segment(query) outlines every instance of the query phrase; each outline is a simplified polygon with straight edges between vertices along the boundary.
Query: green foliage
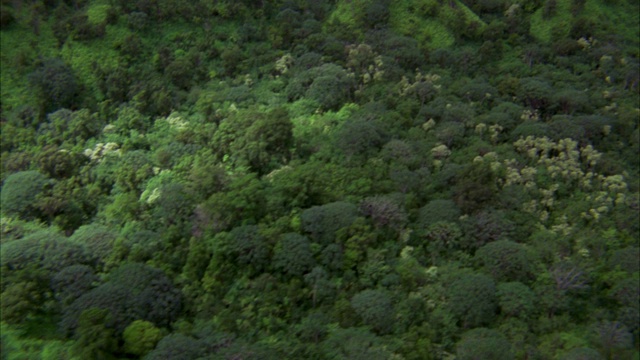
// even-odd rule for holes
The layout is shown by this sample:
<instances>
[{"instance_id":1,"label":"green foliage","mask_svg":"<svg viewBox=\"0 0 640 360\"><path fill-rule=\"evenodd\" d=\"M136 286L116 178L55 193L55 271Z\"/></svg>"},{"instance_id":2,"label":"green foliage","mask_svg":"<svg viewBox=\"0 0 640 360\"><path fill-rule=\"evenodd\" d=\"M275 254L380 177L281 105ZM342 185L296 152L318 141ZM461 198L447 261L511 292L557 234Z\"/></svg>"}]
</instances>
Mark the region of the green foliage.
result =
<instances>
[{"instance_id":1,"label":"green foliage","mask_svg":"<svg viewBox=\"0 0 640 360\"><path fill-rule=\"evenodd\" d=\"M258 273L267 266L270 254L270 248L265 237L260 232L258 226L252 225L247 225L233 228L228 234L226 245L226 250L235 260L240 267L250 267L256 273Z\"/></svg>"},{"instance_id":2,"label":"green foliage","mask_svg":"<svg viewBox=\"0 0 640 360\"><path fill-rule=\"evenodd\" d=\"M90 258L87 253L85 247L79 244L73 242L63 236L55 229L45 229L28 235L20 239L15 240L3 245L3 250L1 255L2 265L7 267L10 270L17 270L32 266L45 269L52 272L58 271L67 266L78 264L86 264L90 262Z\"/></svg>"},{"instance_id":3,"label":"green foliage","mask_svg":"<svg viewBox=\"0 0 640 360\"><path fill-rule=\"evenodd\" d=\"M124 331L123 335L124 343L124 352L131 354L141 356L145 355L155 348L157 343L163 338L161 330L154 326L151 322L140 320L135 320Z\"/></svg>"},{"instance_id":4,"label":"green foliage","mask_svg":"<svg viewBox=\"0 0 640 360\"><path fill-rule=\"evenodd\" d=\"M29 80L37 94L43 111L48 112L64 107L70 107L76 103L79 89L76 79L71 69L60 59L53 59L44 60L34 72L29 75Z\"/></svg>"},{"instance_id":5,"label":"green foliage","mask_svg":"<svg viewBox=\"0 0 640 360\"><path fill-rule=\"evenodd\" d=\"M533 277L533 270L530 265L533 261L525 246L508 240L497 240L489 243L478 249L475 255L480 264L484 266L485 270L497 281L521 281L525 282Z\"/></svg>"},{"instance_id":6,"label":"green foliage","mask_svg":"<svg viewBox=\"0 0 640 360\"><path fill-rule=\"evenodd\" d=\"M1 193L2 211L8 215L19 216L25 219L34 219L39 213L36 201L38 195L42 193L50 182L46 176L36 171L23 171L11 175L7 177L3 184Z\"/></svg>"},{"instance_id":7,"label":"green foliage","mask_svg":"<svg viewBox=\"0 0 640 360\"><path fill-rule=\"evenodd\" d=\"M280 270L284 273L291 276L301 276L307 273L314 267L315 263L309 239L296 233L288 233L282 235L274 250L273 265L275 268Z\"/></svg>"},{"instance_id":8,"label":"green foliage","mask_svg":"<svg viewBox=\"0 0 640 360\"><path fill-rule=\"evenodd\" d=\"M395 312L393 306L391 297L385 291L379 290L365 290L356 294L351 300L351 304L356 313L362 318L365 323L378 333L383 334L389 333L392 329L393 321L395 318Z\"/></svg>"},{"instance_id":9,"label":"green foliage","mask_svg":"<svg viewBox=\"0 0 640 360\"><path fill-rule=\"evenodd\" d=\"M2 359L146 358L151 359L447 359L637 358L640 311L638 295L638 163L638 3L620 0L501 0L205 1L8 1L2 1L0 79L2 213L1 246Z\"/></svg>"},{"instance_id":10,"label":"green foliage","mask_svg":"<svg viewBox=\"0 0 640 360\"><path fill-rule=\"evenodd\" d=\"M2 306L1 319L5 322L18 325L31 315L37 313L46 300L41 288L41 284L39 284L35 281L30 281L26 282L21 282L10 284L4 288L0 297Z\"/></svg>"},{"instance_id":11,"label":"green foliage","mask_svg":"<svg viewBox=\"0 0 640 360\"><path fill-rule=\"evenodd\" d=\"M275 168L277 164L286 163L290 157L290 148L292 144L292 124L287 113L284 109L275 109L266 114L256 111L239 112L233 113L227 118L222 121L213 139L218 157L224 159L229 158L236 164L240 166L247 166L260 173L265 173Z\"/></svg>"},{"instance_id":12,"label":"green foliage","mask_svg":"<svg viewBox=\"0 0 640 360\"><path fill-rule=\"evenodd\" d=\"M385 347L381 340L365 328L348 328L344 329L336 327L330 329L329 335L325 341L321 345L325 356L329 358L344 360L348 359L359 360L378 360L387 359L392 355Z\"/></svg>"},{"instance_id":13,"label":"green foliage","mask_svg":"<svg viewBox=\"0 0 640 360\"><path fill-rule=\"evenodd\" d=\"M563 360L602 360L604 359L600 353L594 349L585 347L575 348L565 353L561 358Z\"/></svg>"},{"instance_id":14,"label":"green foliage","mask_svg":"<svg viewBox=\"0 0 640 360\"><path fill-rule=\"evenodd\" d=\"M69 239L69 241L80 244L85 248L89 255L101 263L111 254L117 234L115 234L112 230L105 226L93 223L89 225L82 226L75 231L73 235Z\"/></svg>"},{"instance_id":15,"label":"green foliage","mask_svg":"<svg viewBox=\"0 0 640 360\"><path fill-rule=\"evenodd\" d=\"M302 229L311 236L312 240L321 244L328 244L333 242L337 231L350 225L355 221L357 214L357 207L351 203L343 202L335 202L324 205L312 207L303 211L300 216Z\"/></svg>"},{"instance_id":16,"label":"green foliage","mask_svg":"<svg viewBox=\"0 0 640 360\"><path fill-rule=\"evenodd\" d=\"M400 205L394 199L390 197L377 196L365 198L360 205L360 210L363 215L370 217L377 229L387 227L398 231L404 227L407 221L407 215Z\"/></svg>"},{"instance_id":17,"label":"green foliage","mask_svg":"<svg viewBox=\"0 0 640 360\"><path fill-rule=\"evenodd\" d=\"M463 328L472 328L488 324L494 319L497 308L496 286L493 280L487 276L480 274L472 274L470 275L464 275L452 282L448 290L449 303L449 307L454 315L459 319Z\"/></svg>"},{"instance_id":18,"label":"green foliage","mask_svg":"<svg viewBox=\"0 0 640 360\"><path fill-rule=\"evenodd\" d=\"M497 331L485 328L477 328L463 334L462 338L458 343L456 349L456 358L463 360L470 359L515 359L511 345L504 336Z\"/></svg>"},{"instance_id":19,"label":"green foliage","mask_svg":"<svg viewBox=\"0 0 640 360\"><path fill-rule=\"evenodd\" d=\"M117 342L114 336L114 331L105 325L108 321L109 313L107 309L90 308L81 312L78 322L77 335L77 339L71 350L73 354L81 358L104 359L113 359L116 357L111 354L117 349Z\"/></svg>"},{"instance_id":20,"label":"green foliage","mask_svg":"<svg viewBox=\"0 0 640 360\"><path fill-rule=\"evenodd\" d=\"M461 214L460 210L457 205L453 201L446 199L436 199L431 201L421 208L420 207L417 223L420 227L425 228L429 227L429 226L438 222L456 222Z\"/></svg>"},{"instance_id":21,"label":"green foliage","mask_svg":"<svg viewBox=\"0 0 640 360\"><path fill-rule=\"evenodd\" d=\"M61 303L66 306L71 304L75 300L83 294L92 289L99 279L97 275L95 275L93 269L86 265L72 265L62 269L62 270L53 276L51 280L51 289L54 293L54 297Z\"/></svg>"},{"instance_id":22,"label":"green foliage","mask_svg":"<svg viewBox=\"0 0 640 360\"><path fill-rule=\"evenodd\" d=\"M455 38L451 30L436 17L432 16L437 14L440 6L437 1L425 1L421 2L408 0L393 2L390 7L390 23L392 27L400 33L406 36L415 36L422 46L436 49L449 47L454 44Z\"/></svg>"},{"instance_id":23,"label":"green foliage","mask_svg":"<svg viewBox=\"0 0 640 360\"><path fill-rule=\"evenodd\" d=\"M343 68L334 64L323 64L301 72L291 79L285 90L289 100L297 100L303 96L316 102L324 110L337 110L346 102L351 98L352 92L355 85L353 77Z\"/></svg>"},{"instance_id":24,"label":"green foliage","mask_svg":"<svg viewBox=\"0 0 640 360\"><path fill-rule=\"evenodd\" d=\"M474 162L458 174L456 184L454 188L454 199L464 214L470 214L479 210L483 207L492 202L498 191L496 184L496 175L487 162Z\"/></svg>"},{"instance_id":25,"label":"green foliage","mask_svg":"<svg viewBox=\"0 0 640 360\"><path fill-rule=\"evenodd\" d=\"M144 320L152 322L157 326L167 326L176 319L182 307L182 294L160 270L139 263L130 263L119 267L111 272L108 281L78 297L73 303L64 309L63 317L60 324L63 331L78 333L79 320L78 315L86 310L94 308L105 309L109 311L110 318L107 324L110 328L114 328L118 336L135 320Z\"/></svg>"},{"instance_id":26,"label":"green foliage","mask_svg":"<svg viewBox=\"0 0 640 360\"><path fill-rule=\"evenodd\" d=\"M82 145L89 139L96 136L102 131L103 123L99 118L96 113L92 113L87 109L73 111L66 109L61 109L54 112L47 114L47 121L40 124L38 131L38 142L42 144L52 145Z\"/></svg>"},{"instance_id":27,"label":"green foliage","mask_svg":"<svg viewBox=\"0 0 640 360\"><path fill-rule=\"evenodd\" d=\"M533 314L535 307L535 295L531 289L520 282L507 282L497 284L497 292L500 309L502 314L506 316L514 316L519 318L526 319Z\"/></svg>"}]
</instances>

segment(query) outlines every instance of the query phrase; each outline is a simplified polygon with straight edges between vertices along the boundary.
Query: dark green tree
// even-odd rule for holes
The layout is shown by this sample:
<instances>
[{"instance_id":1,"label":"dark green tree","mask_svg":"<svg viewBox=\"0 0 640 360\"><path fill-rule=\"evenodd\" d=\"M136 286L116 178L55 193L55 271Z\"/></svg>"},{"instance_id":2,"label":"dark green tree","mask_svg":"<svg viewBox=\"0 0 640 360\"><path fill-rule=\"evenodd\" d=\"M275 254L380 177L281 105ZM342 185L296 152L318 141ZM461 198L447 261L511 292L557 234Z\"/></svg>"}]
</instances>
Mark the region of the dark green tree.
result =
<instances>
[{"instance_id":1,"label":"dark green tree","mask_svg":"<svg viewBox=\"0 0 640 360\"><path fill-rule=\"evenodd\" d=\"M304 275L304 280L310 290L311 299L314 307L326 299L331 299L335 294L336 286L332 283L326 270L319 266L315 266L308 274Z\"/></svg>"},{"instance_id":2,"label":"dark green tree","mask_svg":"<svg viewBox=\"0 0 640 360\"><path fill-rule=\"evenodd\" d=\"M515 359L511 345L505 337L497 331L485 328L477 328L469 331L462 335L462 339L456 344L456 358L462 360L478 360L501 359L509 360L510 359Z\"/></svg>"},{"instance_id":3,"label":"dark green tree","mask_svg":"<svg viewBox=\"0 0 640 360\"><path fill-rule=\"evenodd\" d=\"M229 254L240 267L239 269L249 267L255 273L260 273L268 264L271 250L266 238L261 234L258 226L254 225L246 225L232 229L228 234L226 247Z\"/></svg>"},{"instance_id":4,"label":"dark green tree","mask_svg":"<svg viewBox=\"0 0 640 360\"><path fill-rule=\"evenodd\" d=\"M38 195L42 193L51 182L45 175L37 171L24 171L12 174L6 178L2 187L1 197L2 205L2 211L8 215L18 216L28 220L38 217L39 213L36 201Z\"/></svg>"},{"instance_id":5,"label":"dark green tree","mask_svg":"<svg viewBox=\"0 0 640 360\"><path fill-rule=\"evenodd\" d=\"M345 202L334 202L325 205L312 207L305 210L300 214L301 225L302 229L311 236L312 240L321 244L329 244L335 239L336 233L339 229L347 227L353 223L357 217L357 207L351 203Z\"/></svg>"},{"instance_id":6,"label":"dark green tree","mask_svg":"<svg viewBox=\"0 0 640 360\"><path fill-rule=\"evenodd\" d=\"M70 67L63 62L63 60L57 58L53 58L42 61L38 66L35 71L28 75L29 82L35 90L41 103L42 111L49 112L63 107L67 108L71 107L77 103L77 99L80 88Z\"/></svg>"},{"instance_id":7,"label":"dark green tree","mask_svg":"<svg viewBox=\"0 0 640 360\"><path fill-rule=\"evenodd\" d=\"M88 253L88 255L95 259L99 263L104 263L111 253L116 239L117 235L114 231L107 227L96 223L82 226L75 231L69 239L69 241L82 245Z\"/></svg>"},{"instance_id":8,"label":"dark green tree","mask_svg":"<svg viewBox=\"0 0 640 360\"><path fill-rule=\"evenodd\" d=\"M311 312L309 315L302 319L300 323L295 326L295 333L302 341L317 344L326 338L328 331L328 327L330 319L327 315L321 312Z\"/></svg>"},{"instance_id":9,"label":"dark green tree","mask_svg":"<svg viewBox=\"0 0 640 360\"><path fill-rule=\"evenodd\" d=\"M115 359L114 353L117 351L117 340L115 337L114 330L107 325L109 316L109 309L91 308L83 311L79 317L76 335L76 341L72 348L72 352L77 356L82 358L102 360Z\"/></svg>"},{"instance_id":10,"label":"dark green tree","mask_svg":"<svg viewBox=\"0 0 640 360\"><path fill-rule=\"evenodd\" d=\"M533 278L533 271L531 264L534 262L526 246L514 242L509 240L497 240L489 243L479 248L475 255L476 259L493 278L497 281L518 281L525 282Z\"/></svg>"},{"instance_id":11,"label":"dark green tree","mask_svg":"<svg viewBox=\"0 0 640 360\"><path fill-rule=\"evenodd\" d=\"M301 276L307 273L314 267L315 263L310 241L307 237L294 233L282 234L280 241L275 246L273 261L273 266L287 275L292 276Z\"/></svg>"},{"instance_id":12,"label":"dark green tree","mask_svg":"<svg viewBox=\"0 0 640 360\"><path fill-rule=\"evenodd\" d=\"M160 340L155 348L144 357L145 360L186 360L200 358L206 354L206 347L204 343L196 339L179 333L175 333L166 336Z\"/></svg>"},{"instance_id":13,"label":"dark green tree","mask_svg":"<svg viewBox=\"0 0 640 360\"><path fill-rule=\"evenodd\" d=\"M378 360L389 359L392 355L385 347L383 341L365 328L332 328L328 337L322 344L322 348L324 353L327 358L339 360Z\"/></svg>"},{"instance_id":14,"label":"dark green tree","mask_svg":"<svg viewBox=\"0 0 640 360\"><path fill-rule=\"evenodd\" d=\"M451 253L451 251L463 249L462 232L456 223L443 221L439 221L418 232L418 238L421 244L431 256L431 260L434 264L443 257Z\"/></svg>"},{"instance_id":15,"label":"dark green tree","mask_svg":"<svg viewBox=\"0 0 640 360\"><path fill-rule=\"evenodd\" d=\"M496 287L494 281L488 276L481 274L468 274L454 280L448 288L448 305L451 311L460 321L463 328L472 328L488 324L494 319L497 308Z\"/></svg>"},{"instance_id":16,"label":"dark green tree","mask_svg":"<svg viewBox=\"0 0 640 360\"><path fill-rule=\"evenodd\" d=\"M575 348L565 353L560 359L563 360L603 360L605 359L598 351L591 348L583 347Z\"/></svg>"},{"instance_id":17,"label":"dark green tree","mask_svg":"<svg viewBox=\"0 0 640 360\"><path fill-rule=\"evenodd\" d=\"M452 200L444 199L436 199L431 201L421 208L419 209L418 216L416 223L422 228L427 228L431 225L441 221L450 222L456 222L461 214L460 208Z\"/></svg>"},{"instance_id":18,"label":"dark green tree","mask_svg":"<svg viewBox=\"0 0 640 360\"><path fill-rule=\"evenodd\" d=\"M523 319L527 319L532 316L535 310L535 295L529 287L519 282L507 282L505 283L499 283L497 287L497 293L499 306L502 314L508 317L517 317Z\"/></svg>"},{"instance_id":19,"label":"dark green tree","mask_svg":"<svg viewBox=\"0 0 640 360\"><path fill-rule=\"evenodd\" d=\"M456 203L465 214L470 214L488 206L494 199L498 192L496 181L496 176L487 162L475 162L467 167L457 175L456 184L454 188L454 199Z\"/></svg>"},{"instance_id":20,"label":"dark green tree","mask_svg":"<svg viewBox=\"0 0 640 360\"><path fill-rule=\"evenodd\" d=\"M144 320L152 322L157 326L167 326L176 320L182 308L182 294L171 282L162 271L140 263L129 263L121 266L110 273L108 281L82 295L64 310L60 326L64 333L77 331L79 314L88 309L95 308L108 309L111 318L109 323L115 330L119 337L126 327L135 320Z\"/></svg>"},{"instance_id":21,"label":"dark green tree","mask_svg":"<svg viewBox=\"0 0 640 360\"><path fill-rule=\"evenodd\" d=\"M93 288L95 283L98 283L99 279L91 267L84 265L71 265L63 269L52 277L51 282L51 289L53 292L56 299L65 306L69 305L76 299Z\"/></svg>"},{"instance_id":22,"label":"dark green tree","mask_svg":"<svg viewBox=\"0 0 640 360\"><path fill-rule=\"evenodd\" d=\"M267 113L254 110L234 112L227 118L222 121L213 138L217 156L222 159L227 157L238 165L248 166L253 170L262 174L271 170L279 164L285 164L290 158L290 148L293 143L292 124L286 111L281 108L277 108Z\"/></svg>"},{"instance_id":23,"label":"dark green tree","mask_svg":"<svg viewBox=\"0 0 640 360\"><path fill-rule=\"evenodd\" d=\"M355 295L351 300L351 304L356 313L360 316L365 323L378 333L383 334L389 333L393 329L393 325L395 317L395 312L390 294L382 290L365 290Z\"/></svg>"},{"instance_id":24,"label":"dark green tree","mask_svg":"<svg viewBox=\"0 0 640 360\"><path fill-rule=\"evenodd\" d=\"M616 359L624 356L624 350L631 348L633 343L631 334L625 326L618 322L605 321L596 324L593 326L594 340L599 347L606 360Z\"/></svg>"}]
</instances>

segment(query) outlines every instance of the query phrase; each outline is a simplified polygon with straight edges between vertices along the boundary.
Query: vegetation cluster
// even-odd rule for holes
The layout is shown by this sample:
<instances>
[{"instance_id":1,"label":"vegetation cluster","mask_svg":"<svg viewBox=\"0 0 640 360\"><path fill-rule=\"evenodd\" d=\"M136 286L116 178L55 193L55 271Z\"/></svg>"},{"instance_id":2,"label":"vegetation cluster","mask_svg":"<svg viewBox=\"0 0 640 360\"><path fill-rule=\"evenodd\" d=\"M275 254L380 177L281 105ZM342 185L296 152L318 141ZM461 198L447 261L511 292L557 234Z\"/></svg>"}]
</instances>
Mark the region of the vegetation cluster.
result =
<instances>
[{"instance_id":1,"label":"vegetation cluster","mask_svg":"<svg viewBox=\"0 0 640 360\"><path fill-rule=\"evenodd\" d=\"M1 152L0 330L2 359L165 359L397 359L638 359L640 344L640 129L640 6L633 0L280 0L269 1L87 0L1 0Z\"/></svg>"}]
</instances>

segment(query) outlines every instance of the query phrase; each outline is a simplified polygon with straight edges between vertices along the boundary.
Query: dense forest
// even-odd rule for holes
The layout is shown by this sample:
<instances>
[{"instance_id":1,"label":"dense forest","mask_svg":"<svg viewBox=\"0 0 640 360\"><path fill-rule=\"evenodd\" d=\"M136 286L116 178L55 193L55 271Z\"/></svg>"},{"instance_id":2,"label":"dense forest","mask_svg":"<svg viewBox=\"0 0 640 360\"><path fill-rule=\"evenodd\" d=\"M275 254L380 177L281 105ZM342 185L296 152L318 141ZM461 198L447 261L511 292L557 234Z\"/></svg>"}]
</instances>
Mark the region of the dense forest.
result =
<instances>
[{"instance_id":1,"label":"dense forest","mask_svg":"<svg viewBox=\"0 0 640 360\"><path fill-rule=\"evenodd\" d=\"M1 360L128 359L163 360L221 359L542 360L640 359L640 319L640 132L640 4L633 0L2 0L1 11L1 355Z\"/></svg>"}]
</instances>

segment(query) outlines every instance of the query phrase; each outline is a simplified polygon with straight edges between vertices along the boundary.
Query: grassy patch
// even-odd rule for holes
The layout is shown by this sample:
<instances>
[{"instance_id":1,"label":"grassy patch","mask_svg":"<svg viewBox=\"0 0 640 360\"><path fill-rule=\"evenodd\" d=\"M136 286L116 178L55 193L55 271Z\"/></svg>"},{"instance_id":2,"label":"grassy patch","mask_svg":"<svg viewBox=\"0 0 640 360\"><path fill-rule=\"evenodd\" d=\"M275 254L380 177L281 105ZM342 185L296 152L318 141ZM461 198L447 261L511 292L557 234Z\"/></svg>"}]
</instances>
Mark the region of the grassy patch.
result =
<instances>
[{"instance_id":1,"label":"grassy patch","mask_svg":"<svg viewBox=\"0 0 640 360\"><path fill-rule=\"evenodd\" d=\"M640 20L640 7L637 2L615 2L599 0L587 0L583 10L578 16L583 17L593 22L602 34L614 34L623 38L625 43L632 52L637 54L638 42L640 35L640 28L638 24ZM544 18L544 8L539 8L531 17L531 25L530 32L532 36L543 43L547 44L558 38L562 38L568 36L574 18L571 8L571 0L557 0L557 7L550 17Z\"/></svg>"},{"instance_id":2,"label":"grassy patch","mask_svg":"<svg viewBox=\"0 0 640 360\"><path fill-rule=\"evenodd\" d=\"M393 29L404 35L416 38L422 46L430 49L445 48L453 46L455 41L455 37L453 31L446 24L448 23L442 18L449 15L454 16L459 16L459 14L453 14L448 8L441 5L435 0L402 0L400 1L394 1L390 7L390 23ZM472 22L477 22L482 28L486 25L476 14L460 2L456 2L457 6L461 10L465 17L464 22L468 24Z\"/></svg>"},{"instance_id":3,"label":"grassy patch","mask_svg":"<svg viewBox=\"0 0 640 360\"><path fill-rule=\"evenodd\" d=\"M601 0L587 0L584 9L584 15L598 23L600 28L609 33L618 35L623 37L628 50L635 56L640 56L639 50L640 32L640 4L636 1L607 3Z\"/></svg>"},{"instance_id":4,"label":"grassy patch","mask_svg":"<svg viewBox=\"0 0 640 360\"><path fill-rule=\"evenodd\" d=\"M531 21L530 34L542 43L550 43L554 37L559 38L566 37L569 33L572 21L571 6L571 0L557 0L557 5L551 16L545 19L544 14L544 7L539 8L531 17Z\"/></svg>"}]
</instances>

